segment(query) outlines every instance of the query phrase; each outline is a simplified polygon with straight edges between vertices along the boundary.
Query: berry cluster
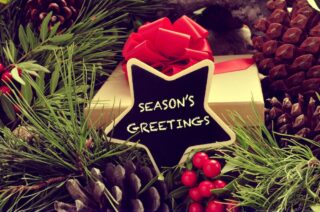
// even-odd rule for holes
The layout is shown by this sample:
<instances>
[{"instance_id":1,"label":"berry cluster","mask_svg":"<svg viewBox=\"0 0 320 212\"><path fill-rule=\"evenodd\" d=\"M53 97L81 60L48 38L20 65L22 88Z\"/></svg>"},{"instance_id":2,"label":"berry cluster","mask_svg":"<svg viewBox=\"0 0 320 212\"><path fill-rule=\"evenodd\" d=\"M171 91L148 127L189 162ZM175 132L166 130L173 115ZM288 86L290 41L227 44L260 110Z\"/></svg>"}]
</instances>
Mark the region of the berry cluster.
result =
<instances>
[{"instance_id":1,"label":"berry cluster","mask_svg":"<svg viewBox=\"0 0 320 212\"><path fill-rule=\"evenodd\" d=\"M11 90L10 89L6 84L10 83L13 79L12 72L11 74L12 66L6 67L4 65L0 63L0 95L5 94L3 95L7 95L11 94ZM21 69L18 69L18 72L21 77L22 72Z\"/></svg>"},{"instance_id":2,"label":"berry cluster","mask_svg":"<svg viewBox=\"0 0 320 212\"><path fill-rule=\"evenodd\" d=\"M231 212L235 212L239 210L236 206L236 204L234 201L230 202L223 202L216 198L211 192L212 189L222 189L228 184L222 180L218 179L212 179L219 176L221 172L221 164L216 160L210 159L206 153L202 152L198 152L193 156L192 161L193 165L197 171L193 170L187 170L182 173L181 180L183 185L190 188L189 191L189 197L192 201L188 209L189 212L204 212L202 211L211 212L222 212L226 211ZM204 209L204 203L206 203L206 207Z\"/></svg>"}]
</instances>

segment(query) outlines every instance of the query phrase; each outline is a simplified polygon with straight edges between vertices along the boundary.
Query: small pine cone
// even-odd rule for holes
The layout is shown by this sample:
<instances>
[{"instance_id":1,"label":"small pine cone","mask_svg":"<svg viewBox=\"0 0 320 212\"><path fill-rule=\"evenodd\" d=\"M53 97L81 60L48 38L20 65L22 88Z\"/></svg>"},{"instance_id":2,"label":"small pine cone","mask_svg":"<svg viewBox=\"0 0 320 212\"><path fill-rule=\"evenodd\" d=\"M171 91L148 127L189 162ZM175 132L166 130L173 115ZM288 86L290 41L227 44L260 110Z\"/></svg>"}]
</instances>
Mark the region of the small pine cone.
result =
<instances>
[{"instance_id":1,"label":"small pine cone","mask_svg":"<svg viewBox=\"0 0 320 212\"><path fill-rule=\"evenodd\" d=\"M13 135L27 142L30 142L40 136L35 133L33 128L29 126L19 126L12 131Z\"/></svg>"},{"instance_id":2,"label":"small pine cone","mask_svg":"<svg viewBox=\"0 0 320 212\"><path fill-rule=\"evenodd\" d=\"M122 165L114 165L112 162L107 164L103 174L99 169L95 168L91 170L94 180L89 182L88 185L84 186L77 180L73 179L69 180L66 185L68 191L71 197L75 200L75 204L72 204L60 202L55 202L55 210L59 212L65 211L69 212L90 211L114 211L112 206L105 193L110 193L116 201L115 206L118 211L145 211L158 212L162 211L166 212L170 210L166 202L168 195L167 187L164 181L156 180L152 185L148 185L156 176L153 170L146 166L136 166L133 162L129 161ZM148 186L144 192L145 186Z\"/></svg>"},{"instance_id":3,"label":"small pine cone","mask_svg":"<svg viewBox=\"0 0 320 212\"><path fill-rule=\"evenodd\" d=\"M319 141L320 131L320 106L318 101L311 97L307 99L302 95L299 95L297 99L293 100L290 95L286 95L281 101L275 97L267 99L265 111L265 116L266 124L267 128L271 131L288 134L295 135L306 138L311 139L315 141ZM282 136L278 136L278 140L281 146L286 145L282 140ZM315 147L309 144L312 149L316 149Z\"/></svg>"},{"instance_id":4,"label":"small pine cone","mask_svg":"<svg viewBox=\"0 0 320 212\"><path fill-rule=\"evenodd\" d=\"M51 20L49 22L49 28L53 27L56 23L60 23L59 29L60 31L69 28L74 22L77 18L83 2L82 0L28 0L26 6L26 20L30 23L32 23L35 28L39 29L44 18L51 12L52 14Z\"/></svg>"}]
</instances>

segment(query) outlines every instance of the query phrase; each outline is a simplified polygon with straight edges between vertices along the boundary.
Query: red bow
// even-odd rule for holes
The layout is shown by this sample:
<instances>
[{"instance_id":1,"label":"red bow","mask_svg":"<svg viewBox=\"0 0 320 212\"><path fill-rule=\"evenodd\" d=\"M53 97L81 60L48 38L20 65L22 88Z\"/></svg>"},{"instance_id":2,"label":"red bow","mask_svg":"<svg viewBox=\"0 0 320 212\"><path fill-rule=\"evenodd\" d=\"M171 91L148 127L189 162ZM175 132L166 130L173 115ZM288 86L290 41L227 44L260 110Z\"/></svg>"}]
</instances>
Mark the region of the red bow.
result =
<instances>
[{"instance_id":1,"label":"red bow","mask_svg":"<svg viewBox=\"0 0 320 212\"><path fill-rule=\"evenodd\" d=\"M182 16L172 24L168 18L162 18L156 21L144 25L140 27L137 33L132 33L129 37L122 52L125 59L122 65L122 67L125 73L127 72L126 63L131 58L136 58L146 63L167 75L171 76L204 59L208 59L213 60L212 51L206 39L208 35L208 31L186 16Z\"/></svg>"}]
</instances>

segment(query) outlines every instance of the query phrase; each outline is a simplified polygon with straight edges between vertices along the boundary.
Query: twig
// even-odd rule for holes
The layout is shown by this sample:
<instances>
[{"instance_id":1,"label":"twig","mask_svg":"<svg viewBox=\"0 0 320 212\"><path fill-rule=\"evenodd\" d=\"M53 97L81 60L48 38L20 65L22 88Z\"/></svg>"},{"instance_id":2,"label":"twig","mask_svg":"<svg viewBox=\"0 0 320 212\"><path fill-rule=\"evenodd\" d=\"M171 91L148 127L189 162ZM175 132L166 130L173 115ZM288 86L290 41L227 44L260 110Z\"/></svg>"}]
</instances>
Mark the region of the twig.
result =
<instances>
[{"instance_id":1,"label":"twig","mask_svg":"<svg viewBox=\"0 0 320 212\"><path fill-rule=\"evenodd\" d=\"M59 183L64 181L70 177L71 176L60 176L62 177L57 177L51 178L47 180L34 185L28 186L28 185L10 186L7 188L0 190L0 193L9 192L14 192L12 193L19 192L28 191L39 190L50 185L55 183Z\"/></svg>"}]
</instances>

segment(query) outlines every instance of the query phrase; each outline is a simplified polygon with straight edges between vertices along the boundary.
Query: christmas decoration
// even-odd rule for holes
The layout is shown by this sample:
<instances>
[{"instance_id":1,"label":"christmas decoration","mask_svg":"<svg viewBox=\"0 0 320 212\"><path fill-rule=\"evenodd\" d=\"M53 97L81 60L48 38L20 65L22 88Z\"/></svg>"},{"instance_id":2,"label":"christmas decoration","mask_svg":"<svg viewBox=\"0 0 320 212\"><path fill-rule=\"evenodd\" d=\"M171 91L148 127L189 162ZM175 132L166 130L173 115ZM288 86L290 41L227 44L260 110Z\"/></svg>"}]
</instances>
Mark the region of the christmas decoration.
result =
<instances>
[{"instance_id":1,"label":"christmas decoration","mask_svg":"<svg viewBox=\"0 0 320 212\"><path fill-rule=\"evenodd\" d=\"M319 119L319 26L320 16L311 0L295 0L291 11L283 0L268 1L266 5L264 0L237 1L223 0L208 1L112 0L34 0L16 1L0 0L0 144L0 211L158 211L240 211L240 207L245 211L319 211ZM255 55L261 74L266 101L266 128L263 124L264 104L258 71L250 55L212 57L219 49L210 50L208 37L214 35L221 49L225 47L217 35L231 41L227 44L242 52L243 40L234 36L243 24L252 25L252 21L268 13L272 14L257 22L252 34L256 36L254 43L259 50ZM170 10L172 5L178 6L174 13L193 11L203 6L208 7L189 16L204 24L217 34L208 31L186 16L168 14L175 19L163 18L152 23L166 10ZM235 137L217 116L234 127L238 141L231 143ZM220 131L230 142L222 146L218 137ZM114 125L105 130L103 126L115 119ZM101 122L100 129L89 128L96 122ZM98 89L114 69L108 82ZM161 170L157 167L156 162L165 166ZM120 58L124 43L124 58ZM121 113L126 110L120 117L111 110ZM110 101L106 104L95 100ZM213 74L212 60L216 69ZM217 115L212 116L211 108Z\"/></svg>"},{"instance_id":2,"label":"christmas decoration","mask_svg":"<svg viewBox=\"0 0 320 212\"><path fill-rule=\"evenodd\" d=\"M232 178L230 178L230 172L226 175L220 173L220 168L226 164L220 160L210 159L207 153L203 152L198 152L193 155L193 157L188 159L180 171L177 176L180 176L181 180L178 177L176 186L171 193L174 198L177 191L177 198L173 202L177 201L177 207L174 207L174 210L181 211L179 210L192 211L214 211L215 206L217 210L226 211L227 207L231 212L233 208L236 211L240 209L238 206L240 204L232 199L234 198L230 196L230 190L233 186L231 181L229 185L225 182L229 182ZM206 176L204 172L204 167L199 168L193 164L198 164L199 155L201 159L206 157L205 162L213 162L219 164L219 174L215 176ZM176 174L169 174L170 178L171 179L167 179L167 182L173 181L177 178L171 176ZM185 178L191 174L193 178L189 177L187 182L190 182L190 179L192 179L192 184L186 183ZM180 206L178 202L182 202ZM230 169L227 166L226 169Z\"/></svg>"},{"instance_id":3,"label":"christmas decoration","mask_svg":"<svg viewBox=\"0 0 320 212\"><path fill-rule=\"evenodd\" d=\"M207 154L203 152L197 152L193 157L192 162L193 166L195 166L197 168L202 168L204 164L208 159L209 161L209 158Z\"/></svg>"},{"instance_id":4,"label":"christmas decoration","mask_svg":"<svg viewBox=\"0 0 320 212\"><path fill-rule=\"evenodd\" d=\"M164 182L158 180L151 185L149 184L155 177L153 170L146 166L140 166L129 161L122 165L117 165L110 163L106 165L104 173L96 168L91 169L91 172L95 178L86 188L80 184L80 181L70 179L67 183L67 187L68 191L75 201L75 204L71 204L60 202L55 202L55 208L57 212L66 211L87 211L114 210L103 194L106 189L110 191L115 199L119 203L116 207L117 210L122 211L169 211L169 206L165 203L168 191Z\"/></svg>"},{"instance_id":5,"label":"christmas decoration","mask_svg":"<svg viewBox=\"0 0 320 212\"><path fill-rule=\"evenodd\" d=\"M303 95L299 95L297 101L292 100L288 94L282 101L274 97L267 100L266 119L266 125L270 131L274 130L275 131L284 134L290 134L297 135L303 137L308 138L317 142L320 142L320 106L314 98L312 97L305 99ZM286 142L281 145L283 146L286 145Z\"/></svg>"},{"instance_id":6,"label":"christmas decoration","mask_svg":"<svg viewBox=\"0 0 320 212\"><path fill-rule=\"evenodd\" d=\"M129 59L134 58L138 59L144 62L165 74L169 76L173 75L191 66L204 59L212 59L212 52L206 38L208 34L207 30L202 27L186 16L183 16L177 20L172 24L168 18L163 18L153 22L144 25L140 27L137 33L132 33L129 37L123 49L122 53L125 59L122 67L123 71L127 71L126 63Z\"/></svg>"},{"instance_id":7,"label":"christmas decoration","mask_svg":"<svg viewBox=\"0 0 320 212\"><path fill-rule=\"evenodd\" d=\"M301 144L301 142L312 144L319 148L319 143L297 137L287 136L287 141L290 145L280 148L275 139L263 125L261 128L254 128L250 129L236 128L235 131L238 136L238 143L220 150L231 172L236 172L239 174L233 183L235 191L233 196L239 200L240 205L254 208L255 210L270 211L317 211L312 209L318 207L320 203L318 198L317 191L319 184L319 179L315 177L319 171L320 164L318 160L307 145Z\"/></svg>"},{"instance_id":8,"label":"christmas decoration","mask_svg":"<svg viewBox=\"0 0 320 212\"><path fill-rule=\"evenodd\" d=\"M42 1L43 5L27 5L27 1L12 1L0 10L0 62L4 64L4 68L0 74L7 83L0 81L3 90L10 93L7 99L1 92L0 123L0 170L0 211L52 211L54 201L67 202L72 202L72 198L66 191L66 185L69 179L77 180L82 184L93 177L89 170L93 167L100 168L105 161L122 161L125 156L116 157L121 153L127 153L130 157L125 154L131 160L137 149L128 151L127 147L122 145L115 147L107 142L105 136L101 131L97 132L87 127L84 120L82 108L89 102L90 94L99 83L100 79L106 80L106 72L111 71L120 60L119 54L128 32L133 29L126 25L127 31L117 25L124 20L137 15L142 16L150 13L161 5L160 1L147 2L138 0L109 1L91 0L85 0L79 13L76 19L62 15L65 19L76 21L71 25L65 26L67 20L58 29L58 24L53 24L57 11L49 9L49 1ZM45 17L40 23L40 19L30 20L26 15L32 8ZM51 1L59 5L60 12L65 9L60 5L61 1ZM13 133L9 128L14 129L21 124L28 129L18 127ZM73 1L63 1L69 6ZM29 125L35 135L30 135ZM18 68L22 70L21 77ZM98 77L97 85L94 81ZM144 155L138 159L143 160ZM108 197L113 198L104 193Z\"/></svg>"},{"instance_id":9,"label":"christmas decoration","mask_svg":"<svg viewBox=\"0 0 320 212\"><path fill-rule=\"evenodd\" d=\"M320 15L308 5L307 0L298 0L293 5L292 12L288 11L285 1L272 0L267 3L267 7L273 12L267 19L261 19L256 22L255 28L263 34L253 38L253 45L258 51L254 56L261 73L267 76L263 83L265 96L270 97L275 96L283 99L285 93L288 93L291 97L296 98L299 93L307 97L311 96L315 97L315 92L320 92L320 79L317 55L319 51L320 43L319 31Z\"/></svg>"},{"instance_id":10,"label":"christmas decoration","mask_svg":"<svg viewBox=\"0 0 320 212\"><path fill-rule=\"evenodd\" d=\"M188 187L192 187L196 185L197 180L197 176L195 172L194 171L190 171L188 170L186 171L182 174L181 179L183 185Z\"/></svg>"},{"instance_id":11,"label":"christmas decoration","mask_svg":"<svg viewBox=\"0 0 320 212\"><path fill-rule=\"evenodd\" d=\"M213 200L209 202L207 208L206 207L206 212L221 212L225 211L224 205L222 203L215 200Z\"/></svg>"},{"instance_id":12,"label":"christmas decoration","mask_svg":"<svg viewBox=\"0 0 320 212\"><path fill-rule=\"evenodd\" d=\"M264 103L258 71L256 65L252 65L252 55L239 55L235 56L218 56L214 57L215 63L215 73L212 78L212 85L209 94L208 100L210 108L225 122L232 126L236 124L230 116L230 110L240 115L247 121L240 124L247 126L255 126L259 123L254 121L258 115L260 120L264 120ZM126 77L119 65L114 71L109 78L93 98L91 104L86 107L84 111L91 127L99 129L105 128L117 117L131 105L132 98ZM251 110L253 105L256 111Z\"/></svg>"},{"instance_id":13,"label":"christmas decoration","mask_svg":"<svg viewBox=\"0 0 320 212\"><path fill-rule=\"evenodd\" d=\"M155 163L161 166L173 166L184 160L181 156L186 156L192 149L209 147L221 145L227 145L233 143L235 139L232 132L209 108L207 104L208 90L210 87L213 66L212 61L204 60L194 65L174 76L168 77L149 66L136 59L131 59L128 64L128 73L129 83L133 100L132 105L121 115L106 129L106 133L113 139L120 139L124 144L129 138L132 145L139 145L143 146L151 152L150 158L155 157ZM191 86L196 78L199 85L195 86ZM159 96L155 101L154 96ZM186 88L186 84L191 85ZM139 144L134 142L139 140Z\"/></svg>"},{"instance_id":14,"label":"christmas decoration","mask_svg":"<svg viewBox=\"0 0 320 212\"><path fill-rule=\"evenodd\" d=\"M35 28L40 29L42 22L46 16L50 13L52 13L51 19L48 24L48 28L52 28L55 24L59 23L59 30L67 29L74 23L77 18L79 14L80 8L81 10L83 0L48 0L50 1L44 0L28 0L26 5L27 11L26 19L33 24Z\"/></svg>"},{"instance_id":15,"label":"christmas decoration","mask_svg":"<svg viewBox=\"0 0 320 212\"><path fill-rule=\"evenodd\" d=\"M205 175L206 176L210 178L211 178L215 177L219 175L221 171L221 166L219 162L215 160L209 160L205 161L203 166L202 168Z\"/></svg>"}]
</instances>

